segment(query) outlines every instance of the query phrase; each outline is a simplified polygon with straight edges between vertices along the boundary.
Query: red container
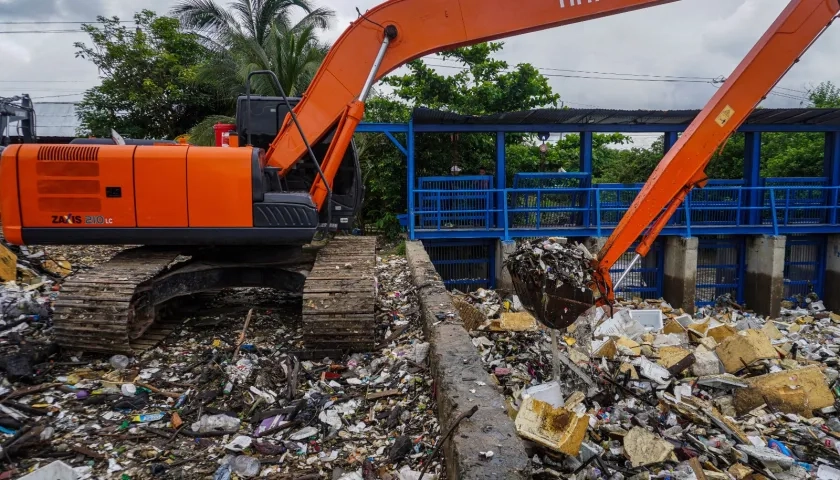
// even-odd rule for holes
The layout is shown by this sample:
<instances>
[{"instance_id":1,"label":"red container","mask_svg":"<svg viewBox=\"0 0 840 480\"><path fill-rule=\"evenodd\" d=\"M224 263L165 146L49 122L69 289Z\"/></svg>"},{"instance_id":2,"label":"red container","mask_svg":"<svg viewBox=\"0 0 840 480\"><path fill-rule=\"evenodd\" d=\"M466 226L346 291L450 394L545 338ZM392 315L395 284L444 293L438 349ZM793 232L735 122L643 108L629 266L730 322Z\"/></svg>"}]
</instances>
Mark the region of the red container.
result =
<instances>
[{"instance_id":1,"label":"red container","mask_svg":"<svg viewBox=\"0 0 840 480\"><path fill-rule=\"evenodd\" d=\"M229 147L229 138L230 132L234 131L237 125L231 124L224 124L220 123L214 125L215 141L215 147Z\"/></svg>"}]
</instances>

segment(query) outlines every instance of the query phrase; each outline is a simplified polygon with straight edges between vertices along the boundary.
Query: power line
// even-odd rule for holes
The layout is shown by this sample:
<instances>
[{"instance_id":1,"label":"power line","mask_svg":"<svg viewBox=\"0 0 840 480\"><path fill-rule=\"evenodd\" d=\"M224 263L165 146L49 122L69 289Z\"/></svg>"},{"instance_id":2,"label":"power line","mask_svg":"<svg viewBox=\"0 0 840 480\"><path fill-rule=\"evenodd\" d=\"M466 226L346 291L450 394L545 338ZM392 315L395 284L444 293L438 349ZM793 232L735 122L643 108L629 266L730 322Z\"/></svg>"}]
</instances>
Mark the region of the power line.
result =
<instances>
[{"instance_id":1,"label":"power line","mask_svg":"<svg viewBox=\"0 0 840 480\"><path fill-rule=\"evenodd\" d=\"M574 78L598 80L630 81L641 82L679 83L702 83L711 84L716 80L711 78L703 80L682 79L668 78L637 78L615 77L609 77L590 75L578 75L556 74L541 74L547 77L570 78ZM447 65L435 64L427 63L428 66L466 70L466 67Z\"/></svg>"},{"instance_id":2,"label":"power line","mask_svg":"<svg viewBox=\"0 0 840 480\"><path fill-rule=\"evenodd\" d=\"M584 70L567 69L548 67L534 67L539 70L558 71L562 72L579 73L599 75L609 75L633 77L648 78L678 79L689 80L697 80L714 81L718 78L697 76L682 76L662 75L648 74L628 73L608 72ZM453 60L443 59L436 59L434 60L439 60L456 63L461 63ZM463 68L467 67L459 66Z\"/></svg>"},{"instance_id":3,"label":"power line","mask_svg":"<svg viewBox=\"0 0 840 480\"><path fill-rule=\"evenodd\" d=\"M36 100L52 98L61 98L78 96L82 96L86 93L85 92L82 92L78 93L71 94L57 95L43 96L37 97L32 97L33 100Z\"/></svg>"},{"instance_id":4,"label":"power line","mask_svg":"<svg viewBox=\"0 0 840 480\"><path fill-rule=\"evenodd\" d=\"M86 34L86 32L79 30L18 30L16 31L0 31L0 34L42 34L65 33L77 33Z\"/></svg>"},{"instance_id":5,"label":"power line","mask_svg":"<svg viewBox=\"0 0 840 480\"><path fill-rule=\"evenodd\" d=\"M78 89L30 89L23 89L27 93L37 92L42 93L58 92L62 93L65 92L76 92ZM8 87L5 87L1 90L12 90Z\"/></svg>"},{"instance_id":6,"label":"power line","mask_svg":"<svg viewBox=\"0 0 840 480\"><path fill-rule=\"evenodd\" d=\"M696 80L688 83L707 83L711 82L712 84L723 83L726 77L679 76L647 74L625 73L582 70L566 69L547 67L534 67L540 70L555 71L601 75L606 75L630 77L649 78L683 80ZM796 93L804 95L808 95L809 91L794 89L786 87L776 86L775 89ZM461 63L454 60L438 58L434 60L455 63ZM584 76L570 76L565 78L592 78ZM456 68L455 66L439 65L445 68ZM460 64L457 68L467 69L468 68ZM543 74L549 77L558 75ZM631 80L629 79L620 79L623 80ZM807 98L802 99L807 100Z\"/></svg>"},{"instance_id":7,"label":"power line","mask_svg":"<svg viewBox=\"0 0 840 480\"><path fill-rule=\"evenodd\" d=\"M84 80L0 80L0 83L22 83L20 84L27 83L25 84L34 83L88 83Z\"/></svg>"},{"instance_id":8,"label":"power line","mask_svg":"<svg viewBox=\"0 0 840 480\"><path fill-rule=\"evenodd\" d=\"M110 21L101 21L97 20L95 21L0 21L0 25L31 25L54 24L90 24L113 23ZM118 21L115 23L133 23L133 21Z\"/></svg>"}]
</instances>

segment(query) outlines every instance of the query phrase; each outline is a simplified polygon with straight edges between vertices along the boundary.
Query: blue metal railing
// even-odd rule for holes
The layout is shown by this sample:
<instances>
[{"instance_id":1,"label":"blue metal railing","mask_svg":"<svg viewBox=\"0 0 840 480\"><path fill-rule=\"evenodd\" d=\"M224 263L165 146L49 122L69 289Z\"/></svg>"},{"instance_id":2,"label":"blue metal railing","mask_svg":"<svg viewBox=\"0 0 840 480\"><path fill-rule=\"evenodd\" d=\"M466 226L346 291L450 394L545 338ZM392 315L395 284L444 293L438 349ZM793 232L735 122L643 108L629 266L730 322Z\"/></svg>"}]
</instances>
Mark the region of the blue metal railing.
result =
<instances>
[{"instance_id":1,"label":"blue metal railing","mask_svg":"<svg viewBox=\"0 0 840 480\"><path fill-rule=\"evenodd\" d=\"M441 237L497 237L507 239L549 233L605 236L613 230L642 187L611 184L585 188L537 188L475 189L462 184L460 189L416 189L414 207L405 220L412 222L419 233L439 232ZM837 214L840 207L840 186L789 183L785 185L745 187L733 182L693 190L671 218L662 233L666 235L690 235L693 229L698 234L776 234L840 232L840 222ZM755 205L750 205L750 198L764 199ZM445 232L459 232L448 236ZM469 179L472 184L479 179Z\"/></svg>"},{"instance_id":2,"label":"blue metal railing","mask_svg":"<svg viewBox=\"0 0 840 480\"><path fill-rule=\"evenodd\" d=\"M824 283L826 267L826 251L827 245L825 236L794 235L787 237L784 271L785 298L793 298L798 295L805 296L812 292L822 297L824 293Z\"/></svg>"}]
</instances>

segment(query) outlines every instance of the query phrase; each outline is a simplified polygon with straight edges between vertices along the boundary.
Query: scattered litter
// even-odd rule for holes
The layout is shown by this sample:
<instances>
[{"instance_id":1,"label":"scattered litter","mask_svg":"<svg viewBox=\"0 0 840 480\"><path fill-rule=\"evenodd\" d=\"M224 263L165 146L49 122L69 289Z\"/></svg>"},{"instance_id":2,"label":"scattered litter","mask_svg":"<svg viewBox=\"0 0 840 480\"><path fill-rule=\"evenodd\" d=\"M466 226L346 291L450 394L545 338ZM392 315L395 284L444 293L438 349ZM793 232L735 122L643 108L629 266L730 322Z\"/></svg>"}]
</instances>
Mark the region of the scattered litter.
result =
<instances>
[{"instance_id":1,"label":"scattered litter","mask_svg":"<svg viewBox=\"0 0 840 480\"><path fill-rule=\"evenodd\" d=\"M111 355L59 350L52 342L51 304L60 296L61 278L67 266L83 270L108 259L120 249L95 247L64 247L37 253L9 246L16 281L0 284L0 368L6 377L0 383L0 433L6 470L15 469L12 478L43 479L234 478L371 478L362 469L374 472L377 478L416 478L425 466L424 480L445 477L444 459L426 460L440 437L428 360L430 347L424 337L417 298L405 257L380 255L377 259L376 350L350 355L312 355L303 347L300 296L267 289L232 289L178 301L176 312L184 317L184 325L151 350L139 355ZM249 310L254 310L247 329L243 328ZM49 256L57 260L42 269Z\"/></svg>"},{"instance_id":2,"label":"scattered litter","mask_svg":"<svg viewBox=\"0 0 840 480\"><path fill-rule=\"evenodd\" d=\"M780 318L762 318L724 297L691 315L659 299L619 298L613 307L592 307L562 331L539 325L532 329L501 329L503 316L525 311L518 300L507 293L484 290L468 293L452 291L453 301L459 309L473 308L470 334L484 366L504 396L506 412L516 425L517 432L533 447L532 472L534 479L693 479L738 480L768 478L783 480L814 478L840 480L840 422L836 406L840 391L840 315L827 311L819 299L784 303ZM532 270L577 287L586 277L585 270L572 268L584 255L574 254L570 262L563 258L579 246L558 239L521 242L507 268L518 268L521 276Z\"/></svg>"}]
</instances>

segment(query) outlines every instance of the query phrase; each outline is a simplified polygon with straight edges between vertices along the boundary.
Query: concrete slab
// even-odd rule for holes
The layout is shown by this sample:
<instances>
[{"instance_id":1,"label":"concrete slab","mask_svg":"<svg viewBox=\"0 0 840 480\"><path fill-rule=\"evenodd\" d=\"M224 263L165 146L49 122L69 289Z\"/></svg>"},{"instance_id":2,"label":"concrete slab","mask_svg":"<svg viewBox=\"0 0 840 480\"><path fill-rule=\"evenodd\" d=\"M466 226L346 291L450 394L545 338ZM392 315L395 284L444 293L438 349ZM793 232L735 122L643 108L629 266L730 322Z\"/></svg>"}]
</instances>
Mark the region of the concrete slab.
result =
<instances>
[{"instance_id":1,"label":"concrete slab","mask_svg":"<svg viewBox=\"0 0 840 480\"><path fill-rule=\"evenodd\" d=\"M441 429L445 431L459 414L478 404L479 409L471 418L463 420L443 448L449 479L530 479L530 463L525 443L516 433L514 422L507 415L503 396L494 386L444 286L420 241L408 241L405 246L413 283L418 289L422 317L427 338L431 344L430 361L433 375ZM481 459L480 452L491 450L495 453L491 459Z\"/></svg>"}]
</instances>

